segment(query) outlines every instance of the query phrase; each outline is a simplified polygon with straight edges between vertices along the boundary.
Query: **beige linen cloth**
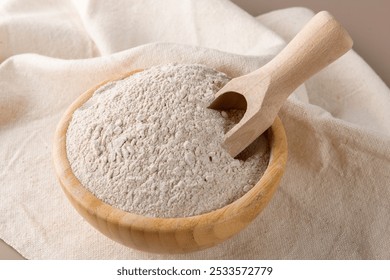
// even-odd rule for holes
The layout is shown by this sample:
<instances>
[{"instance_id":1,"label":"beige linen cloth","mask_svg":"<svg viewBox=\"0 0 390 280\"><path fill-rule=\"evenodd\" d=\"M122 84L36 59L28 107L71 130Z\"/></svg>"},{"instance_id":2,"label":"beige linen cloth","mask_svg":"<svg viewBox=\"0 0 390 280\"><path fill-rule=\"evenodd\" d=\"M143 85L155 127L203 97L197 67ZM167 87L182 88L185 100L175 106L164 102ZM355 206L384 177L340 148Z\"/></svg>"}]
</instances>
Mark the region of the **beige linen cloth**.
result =
<instances>
[{"instance_id":1,"label":"beige linen cloth","mask_svg":"<svg viewBox=\"0 0 390 280\"><path fill-rule=\"evenodd\" d=\"M210 249L194 253L177 255L161 255L139 252L116 243L98 232L82 219L66 199L55 176L51 158L52 139L56 125L64 111L81 93L102 81L137 68L172 62L205 64L224 72L233 77L258 68L277 54L314 14L305 8L293 8L276 11L254 18L230 2L223 0L177 0L159 1L147 0L85 1L37 0L27 3L21 0L3 0L0 6L0 237L29 259L390 259L390 91L378 76L353 50L305 83L289 99L280 112L288 136L289 156L286 171L279 188L270 204L250 226L228 241Z\"/></svg>"}]
</instances>

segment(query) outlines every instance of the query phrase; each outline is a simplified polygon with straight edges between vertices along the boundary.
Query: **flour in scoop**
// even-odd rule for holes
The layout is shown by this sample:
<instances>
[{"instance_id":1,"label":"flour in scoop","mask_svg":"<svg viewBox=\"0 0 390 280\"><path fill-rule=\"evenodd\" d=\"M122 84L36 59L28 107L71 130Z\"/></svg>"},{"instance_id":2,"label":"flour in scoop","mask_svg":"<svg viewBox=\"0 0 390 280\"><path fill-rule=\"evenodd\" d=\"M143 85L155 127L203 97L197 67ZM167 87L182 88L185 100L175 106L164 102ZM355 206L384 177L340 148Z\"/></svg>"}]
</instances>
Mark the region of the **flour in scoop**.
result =
<instances>
[{"instance_id":1,"label":"flour in scoop","mask_svg":"<svg viewBox=\"0 0 390 280\"><path fill-rule=\"evenodd\" d=\"M119 81L109 83L96 90L93 96L81 107L75 111L67 131L66 139L67 155L73 172L83 186L104 202L125 211L153 217L185 217L201 214L223 207L244 195L261 177L268 164L269 158L269 149L266 139L262 136L236 159L232 158L220 145L226 132L239 121L241 112L235 111L223 112L207 109L215 94L229 79L226 75L204 66L195 64L186 65L170 64L150 68Z\"/></svg>"}]
</instances>

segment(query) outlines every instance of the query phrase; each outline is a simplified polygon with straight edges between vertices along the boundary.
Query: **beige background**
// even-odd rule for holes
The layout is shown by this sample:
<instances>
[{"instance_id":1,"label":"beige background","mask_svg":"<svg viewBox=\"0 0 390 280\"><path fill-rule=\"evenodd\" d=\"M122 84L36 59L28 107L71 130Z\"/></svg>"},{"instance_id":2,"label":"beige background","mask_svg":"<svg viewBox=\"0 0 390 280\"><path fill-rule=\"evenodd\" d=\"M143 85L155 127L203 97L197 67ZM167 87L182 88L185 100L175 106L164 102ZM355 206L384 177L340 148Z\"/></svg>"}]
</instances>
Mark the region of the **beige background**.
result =
<instances>
[{"instance_id":1,"label":"beige background","mask_svg":"<svg viewBox=\"0 0 390 280\"><path fill-rule=\"evenodd\" d=\"M329 0L325 1L319 0L274 0L270 1L260 0L231 0L235 3L240 6L254 16L277 9L298 6L307 7L317 12L323 10L327 10L333 14L343 25L348 30L354 41L354 49L359 55L363 57L385 82L390 87L390 18L388 14L390 10L390 1L386 0L374 0L370 1L364 0Z\"/></svg>"},{"instance_id":2,"label":"beige background","mask_svg":"<svg viewBox=\"0 0 390 280\"><path fill-rule=\"evenodd\" d=\"M287 1L279 0L268 1L242 0L231 0L253 15L258 15L276 9L285 8L295 6L302 6L307 7L315 11L328 10L347 28L354 40L354 48L371 66L382 78L390 86L390 70L388 66L390 65L390 36L388 30L390 26L390 19L387 14L390 9L390 1L384 0L376 0L372 1L360 0L345 0L341 1L333 0L324 1L316 0L291 0ZM0 240L0 259L23 259L17 252Z\"/></svg>"}]
</instances>

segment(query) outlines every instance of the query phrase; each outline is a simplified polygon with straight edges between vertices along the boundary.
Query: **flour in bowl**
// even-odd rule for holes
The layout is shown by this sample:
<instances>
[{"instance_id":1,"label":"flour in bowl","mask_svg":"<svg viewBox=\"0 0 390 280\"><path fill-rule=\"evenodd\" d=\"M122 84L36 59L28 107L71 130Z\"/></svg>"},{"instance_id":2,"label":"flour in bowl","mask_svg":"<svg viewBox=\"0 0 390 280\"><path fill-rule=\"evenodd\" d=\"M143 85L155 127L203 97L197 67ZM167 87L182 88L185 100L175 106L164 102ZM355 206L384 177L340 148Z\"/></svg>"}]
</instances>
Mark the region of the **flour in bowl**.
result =
<instances>
[{"instance_id":1,"label":"flour in bowl","mask_svg":"<svg viewBox=\"0 0 390 280\"><path fill-rule=\"evenodd\" d=\"M192 64L186 65L170 64L153 67L118 81L108 83L97 90L85 104L75 111L67 131L66 140L67 155L73 172L83 186L104 202L125 211L153 217L185 217L201 214L223 207L244 195L261 177L268 164L269 158L269 146L263 135L240 155L241 159L233 159L220 145L223 141L224 134L239 120L241 112L235 111L223 112L207 109L215 94L229 79L226 75L202 65Z\"/></svg>"}]
</instances>

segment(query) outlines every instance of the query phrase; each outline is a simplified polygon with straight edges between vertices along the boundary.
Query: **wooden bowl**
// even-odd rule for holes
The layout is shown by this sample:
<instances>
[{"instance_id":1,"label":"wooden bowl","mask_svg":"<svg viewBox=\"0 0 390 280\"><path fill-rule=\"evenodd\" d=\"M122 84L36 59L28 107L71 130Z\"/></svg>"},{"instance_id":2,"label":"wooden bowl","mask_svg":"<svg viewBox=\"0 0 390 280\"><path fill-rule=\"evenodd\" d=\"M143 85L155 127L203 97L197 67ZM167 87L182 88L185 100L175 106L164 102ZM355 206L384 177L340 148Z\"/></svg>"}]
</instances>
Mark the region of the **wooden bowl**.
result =
<instances>
[{"instance_id":1,"label":"wooden bowl","mask_svg":"<svg viewBox=\"0 0 390 280\"><path fill-rule=\"evenodd\" d=\"M270 200L276 190L285 168L287 157L287 144L285 132L281 120L277 117L272 126L268 129L267 134L270 146L270 161L264 174L256 185L242 197L232 203L214 211L196 216L179 218L157 218L147 217L127 212L113 207L100 200L85 188L74 175L67 157L66 148L66 132L74 111L87 101L99 87L108 82L106 81L82 94L67 110L58 125L55 135L53 150L53 156L56 173L64 192L77 211L93 226L106 236L126 246L139 250L158 253L184 253L204 249L215 245L231 237L247 226L262 210ZM111 81L118 80L129 76L138 71L134 71Z\"/></svg>"}]
</instances>

